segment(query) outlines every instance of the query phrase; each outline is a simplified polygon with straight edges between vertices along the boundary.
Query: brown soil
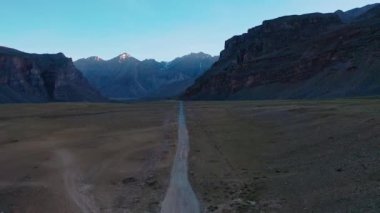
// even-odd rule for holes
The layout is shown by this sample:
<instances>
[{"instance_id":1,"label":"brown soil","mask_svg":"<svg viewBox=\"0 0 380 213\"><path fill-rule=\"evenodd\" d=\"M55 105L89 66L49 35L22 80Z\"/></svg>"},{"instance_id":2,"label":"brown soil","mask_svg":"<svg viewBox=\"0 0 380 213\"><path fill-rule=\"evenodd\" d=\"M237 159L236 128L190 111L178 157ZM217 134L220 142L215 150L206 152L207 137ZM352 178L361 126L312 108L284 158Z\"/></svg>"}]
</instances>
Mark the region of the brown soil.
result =
<instances>
[{"instance_id":1,"label":"brown soil","mask_svg":"<svg viewBox=\"0 0 380 213\"><path fill-rule=\"evenodd\" d=\"M177 117L178 109L176 101L156 103L122 104L57 104L35 105L0 105L0 212L18 212L22 213L33 212L43 213L50 212L159 212L159 206L167 189L177 134Z\"/></svg>"},{"instance_id":2,"label":"brown soil","mask_svg":"<svg viewBox=\"0 0 380 213\"><path fill-rule=\"evenodd\" d=\"M380 212L380 102L376 100L340 100L342 101L272 102L190 102L186 104L191 151L190 156L190 172L192 184L202 203L205 212L364 212Z\"/></svg>"}]
</instances>

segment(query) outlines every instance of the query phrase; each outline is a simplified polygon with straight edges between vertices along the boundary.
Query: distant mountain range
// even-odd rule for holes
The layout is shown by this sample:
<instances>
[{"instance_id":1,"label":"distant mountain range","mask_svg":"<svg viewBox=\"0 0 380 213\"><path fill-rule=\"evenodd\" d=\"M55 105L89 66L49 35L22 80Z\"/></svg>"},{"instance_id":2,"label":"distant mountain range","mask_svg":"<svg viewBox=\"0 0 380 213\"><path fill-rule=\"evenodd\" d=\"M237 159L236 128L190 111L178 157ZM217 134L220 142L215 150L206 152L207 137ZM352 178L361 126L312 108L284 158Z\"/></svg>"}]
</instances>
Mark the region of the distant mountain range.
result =
<instances>
[{"instance_id":1,"label":"distant mountain range","mask_svg":"<svg viewBox=\"0 0 380 213\"><path fill-rule=\"evenodd\" d=\"M126 53L124 53L110 60L104 60L98 57L91 57L75 61L75 66L87 77L91 84L99 90L104 96L115 99L159 99L177 96L184 92L186 88L192 85L196 79L209 69L218 58L204 53L194 53L181 57L177 58L170 62L158 62L152 59L140 61Z\"/></svg>"},{"instance_id":2,"label":"distant mountain range","mask_svg":"<svg viewBox=\"0 0 380 213\"><path fill-rule=\"evenodd\" d=\"M345 12L339 11L334 13L324 14L318 13L295 16L288 16L268 21L264 21L262 25L253 28L243 35L233 37L227 41L218 61L183 94L183 98L188 99L299 99L330 98L380 95L380 4L375 4Z\"/></svg>"},{"instance_id":3,"label":"distant mountain range","mask_svg":"<svg viewBox=\"0 0 380 213\"><path fill-rule=\"evenodd\" d=\"M86 79L75 67L71 59L65 57L62 53L56 54L30 54L4 47L0 47L0 103L43 102L56 101L54 102L69 101L106 101L97 90L90 86Z\"/></svg>"},{"instance_id":4,"label":"distant mountain range","mask_svg":"<svg viewBox=\"0 0 380 213\"><path fill-rule=\"evenodd\" d=\"M331 98L380 95L380 4L374 4L344 12L340 11L326 14L316 13L303 15L287 16L267 21L244 34L227 40L219 58L203 53L194 53L177 58L170 62L159 62L152 59L141 61L125 53L110 60L104 60L98 57L91 57L73 62L62 54L30 54L0 46L0 103L21 102L76 101L107 101L105 97L113 99L162 99L180 96L184 99L196 100L203 99L215 99L219 100L232 99L302 99Z\"/></svg>"}]
</instances>

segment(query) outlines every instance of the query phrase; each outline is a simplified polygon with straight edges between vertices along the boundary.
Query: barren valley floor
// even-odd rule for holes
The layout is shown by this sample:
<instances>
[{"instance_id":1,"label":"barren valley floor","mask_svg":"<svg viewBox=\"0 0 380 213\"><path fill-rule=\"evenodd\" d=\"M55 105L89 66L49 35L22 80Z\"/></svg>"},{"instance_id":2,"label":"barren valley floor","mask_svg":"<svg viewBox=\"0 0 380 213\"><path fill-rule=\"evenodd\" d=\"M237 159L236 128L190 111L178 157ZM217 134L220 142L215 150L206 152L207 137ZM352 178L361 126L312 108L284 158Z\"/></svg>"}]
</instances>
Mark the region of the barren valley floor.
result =
<instances>
[{"instance_id":1,"label":"barren valley floor","mask_svg":"<svg viewBox=\"0 0 380 213\"><path fill-rule=\"evenodd\" d=\"M0 212L39 213L63 212L67 213L82 212L158 212L168 184L172 160L174 155L177 130L177 120L178 106L177 102L159 102L161 103L127 104L59 104L5 105L0 106Z\"/></svg>"},{"instance_id":2,"label":"barren valley floor","mask_svg":"<svg viewBox=\"0 0 380 213\"><path fill-rule=\"evenodd\" d=\"M352 212L380 212L380 100L353 100L319 101L291 101L195 102L187 103L187 114L191 148L190 159L190 175L193 187L202 202L204 210L208 212Z\"/></svg>"},{"instance_id":3,"label":"barren valley floor","mask_svg":"<svg viewBox=\"0 0 380 213\"><path fill-rule=\"evenodd\" d=\"M304 101L185 102L186 123L189 131L190 152L189 159L189 179L204 212L379 212L380 205L380 100L359 100ZM137 212L158 212L167 190L176 149L178 124L178 101L123 104L62 104L0 105L0 212Z\"/></svg>"}]
</instances>

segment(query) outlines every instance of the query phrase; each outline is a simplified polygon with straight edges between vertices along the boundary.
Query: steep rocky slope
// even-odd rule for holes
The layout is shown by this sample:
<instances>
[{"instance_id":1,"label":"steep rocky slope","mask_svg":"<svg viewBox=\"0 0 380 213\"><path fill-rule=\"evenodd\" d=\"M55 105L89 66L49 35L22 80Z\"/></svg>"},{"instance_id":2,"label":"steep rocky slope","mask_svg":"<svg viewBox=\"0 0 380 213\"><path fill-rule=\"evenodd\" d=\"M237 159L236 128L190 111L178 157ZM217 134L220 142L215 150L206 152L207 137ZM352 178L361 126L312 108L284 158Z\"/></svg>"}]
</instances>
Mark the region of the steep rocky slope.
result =
<instances>
[{"instance_id":1,"label":"steep rocky slope","mask_svg":"<svg viewBox=\"0 0 380 213\"><path fill-rule=\"evenodd\" d=\"M71 59L67 58L61 53L52 55L48 54L41 55L24 53L17 50L4 47L0 47L0 103L24 102L73 101L101 101L105 100L96 90L89 85L87 81L82 75L74 66Z\"/></svg>"},{"instance_id":2,"label":"steep rocky slope","mask_svg":"<svg viewBox=\"0 0 380 213\"><path fill-rule=\"evenodd\" d=\"M108 61L103 60L98 57L92 57L85 59L81 59L75 62L76 67L78 67L94 86L100 90L102 94L110 98L123 99L163 98L177 96L194 83L195 79L204 73L218 58L202 53L190 54L176 59L170 62L158 62L152 59L140 61L125 53Z\"/></svg>"},{"instance_id":3,"label":"steep rocky slope","mask_svg":"<svg viewBox=\"0 0 380 213\"><path fill-rule=\"evenodd\" d=\"M208 71L191 87L182 96L187 99L280 99L329 98L380 94L380 6L377 4L345 12L339 11L335 13L325 14L316 13L297 16L288 16L268 21L264 21L262 25L251 29L247 33L240 36L236 36L226 41L225 48L221 53L220 60Z\"/></svg>"}]
</instances>

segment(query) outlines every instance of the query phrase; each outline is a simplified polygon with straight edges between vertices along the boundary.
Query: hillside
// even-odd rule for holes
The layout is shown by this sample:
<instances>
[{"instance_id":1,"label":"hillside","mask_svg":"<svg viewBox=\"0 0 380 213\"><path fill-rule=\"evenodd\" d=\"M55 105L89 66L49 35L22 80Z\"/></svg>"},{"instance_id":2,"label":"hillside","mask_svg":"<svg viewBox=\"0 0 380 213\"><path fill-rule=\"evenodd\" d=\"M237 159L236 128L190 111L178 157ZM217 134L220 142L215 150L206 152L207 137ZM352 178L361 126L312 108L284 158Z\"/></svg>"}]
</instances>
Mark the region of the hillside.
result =
<instances>
[{"instance_id":1,"label":"hillside","mask_svg":"<svg viewBox=\"0 0 380 213\"><path fill-rule=\"evenodd\" d=\"M56 102L73 101L77 102L82 101L103 101L105 100L87 81L83 76L75 67L71 59L65 57L62 53L56 54L30 54L4 47L0 47L0 103L37 102Z\"/></svg>"},{"instance_id":2,"label":"hillside","mask_svg":"<svg viewBox=\"0 0 380 213\"><path fill-rule=\"evenodd\" d=\"M297 16L288 16L268 21L264 21L262 25L253 28L243 35L234 37L225 42L225 48L221 53L219 61L208 71L190 88L182 95L186 99L306 99L380 95L380 6L376 4L344 12L340 11L328 14L315 13Z\"/></svg>"}]
</instances>

